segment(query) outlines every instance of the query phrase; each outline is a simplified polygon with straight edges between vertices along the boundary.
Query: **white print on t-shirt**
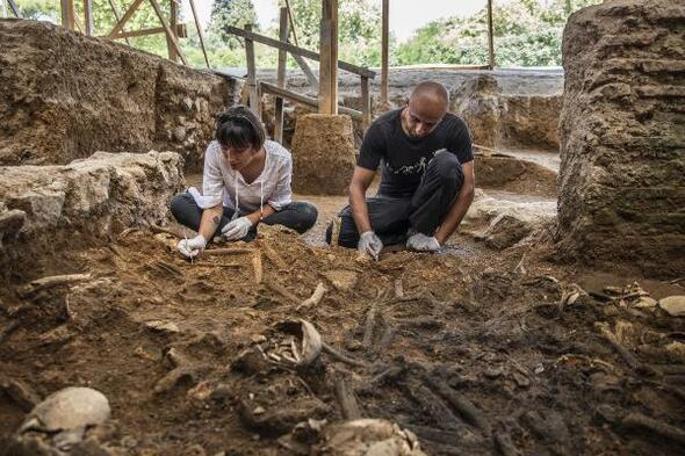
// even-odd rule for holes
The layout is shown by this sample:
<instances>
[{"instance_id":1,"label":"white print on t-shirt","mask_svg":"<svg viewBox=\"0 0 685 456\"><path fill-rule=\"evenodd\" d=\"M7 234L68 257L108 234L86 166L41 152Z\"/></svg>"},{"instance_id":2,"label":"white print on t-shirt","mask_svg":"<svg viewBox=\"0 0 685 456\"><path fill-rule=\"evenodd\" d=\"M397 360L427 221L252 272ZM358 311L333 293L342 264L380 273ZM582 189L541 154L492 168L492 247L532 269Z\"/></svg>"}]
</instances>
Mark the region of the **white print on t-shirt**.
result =
<instances>
[{"instance_id":1,"label":"white print on t-shirt","mask_svg":"<svg viewBox=\"0 0 685 456\"><path fill-rule=\"evenodd\" d=\"M384 165L392 174L397 175L413 175L418 174L423 175L425 172L428 164L432 159L439 151L434 151L428 161L424 155L415 164L411 165L404 165L395 169L391 164L384 160Z\"/></svg>"}]
</instances>

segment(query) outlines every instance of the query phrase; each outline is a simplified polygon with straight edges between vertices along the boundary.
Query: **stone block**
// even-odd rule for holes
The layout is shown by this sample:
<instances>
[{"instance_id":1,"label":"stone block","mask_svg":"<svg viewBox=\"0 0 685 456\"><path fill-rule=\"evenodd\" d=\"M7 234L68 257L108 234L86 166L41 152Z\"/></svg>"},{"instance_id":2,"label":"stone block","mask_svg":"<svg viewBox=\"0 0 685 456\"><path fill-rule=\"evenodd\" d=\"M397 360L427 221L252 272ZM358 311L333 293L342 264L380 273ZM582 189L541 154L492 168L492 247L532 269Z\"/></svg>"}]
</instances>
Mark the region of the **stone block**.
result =
<instances>
[{"instance_id":1,"label":"stone block","mask_svg":"<svg viewBox=\"0 0 685 456\"><path fill-rule=\"evenodd\" d=\"M296 193L318 195L345 195L351 179L355 164L355 152L353 130L353 125L349 116L339 115L334 116L315 114L310 114L298 118L293 139L292 149L293 161L293 189Z\"/></svg>"}]
</instances>

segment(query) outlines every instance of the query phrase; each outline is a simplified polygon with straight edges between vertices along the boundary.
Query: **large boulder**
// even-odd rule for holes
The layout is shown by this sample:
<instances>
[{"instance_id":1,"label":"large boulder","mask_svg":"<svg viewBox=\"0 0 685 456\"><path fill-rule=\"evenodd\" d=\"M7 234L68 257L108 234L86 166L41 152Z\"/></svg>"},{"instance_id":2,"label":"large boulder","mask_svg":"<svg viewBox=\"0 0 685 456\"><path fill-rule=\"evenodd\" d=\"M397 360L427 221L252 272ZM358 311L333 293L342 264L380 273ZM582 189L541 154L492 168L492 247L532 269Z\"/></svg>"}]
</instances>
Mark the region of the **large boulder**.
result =
<instances>
[{"instance_id":1,"label":"large boulder","mask_svg":"<svg viewBox=\"0 0 685 456\"><path fill-rule=\"evenodd\" d=\"M207 71L198 71L108 40L87 36L44 22L0 19L0 120L0 165L42 165L53 164L64 165L75 159L87 157L97 150L143 152L153 149L175 151L183 155L189 168L200 168L202 154L214 131L214 115L234 103L238 85L235 79L222 77Z\"/></svg>"},{"instance_id":2,"label":"large boulder","mask_svg":"<svg viewBox=\"0 0 685 456\"><path fill-rule=\"evenodd\" d=\"M345 195L355 166L355 153L353 127L350 117L346 115L332 115L311 114L298 118L292 144L293 166L293 189L296 193L318 195Z\"/></svg>"},{"instance_id":3,"label":"large boulder","mask_svg":"<svg viewBox=\"0 0 685 456\"><path fill-rule=\"evenodd\" d=\"M685 267L685 186L682 179L685 174L685 118L683 107L685 96L685 4L678 0L615 0L581 10L570 17L564 33L563 60L566 73L563 110L561 119L562 157L560 176L559 220L557 237L561 251L572 257L591 262L611 263L619 261L635 264L647 274L662 276L681 274Z\"/></svg>"}]
</instances>

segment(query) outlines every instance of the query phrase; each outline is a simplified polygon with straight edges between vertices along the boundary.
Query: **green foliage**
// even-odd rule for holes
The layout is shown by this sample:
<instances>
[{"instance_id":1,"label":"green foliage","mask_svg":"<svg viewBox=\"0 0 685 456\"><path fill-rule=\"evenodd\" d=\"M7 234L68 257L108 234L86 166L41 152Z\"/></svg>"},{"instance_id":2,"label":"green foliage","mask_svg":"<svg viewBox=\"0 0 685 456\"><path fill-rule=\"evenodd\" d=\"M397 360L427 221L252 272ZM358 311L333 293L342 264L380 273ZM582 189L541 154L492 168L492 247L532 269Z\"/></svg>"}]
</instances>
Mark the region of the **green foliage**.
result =
<instances>
[{"instance_id":1,"label":"green foliage","mask_svg":"<svg viewBox=\"0 0 685 456\"><path fill-rule=\"evenodd\" d=\"M493 19L496 64L503 67L510 66L549 66L561 64L561 44L563 29L570 13L583 7L599 3L603 0L554 0L545 6L538 0L514 0L504 4L495 4ZM398 46L394 53L395 63L402 65L422 63L473 64L484 64L488 63L487 20L487 9L484 8L472 16L465 18L455 17L433 21L418 30L410 40Z\"/></svg>"},{"instance_id":2,"label":"green foliage","mask_svg":"<svg viewBox=\"0 0 685 456\"><path fill-rule=\"evenodd\" d=\"M569 15L580 8L601 2L603 0L551 0L544 3L539 0L512 0L506 3L495 2L493 20L497 66L534 66L561 65L561 33ZM433 21L418 29L410 40L398 45L391 35L390 41L390 65L431 64L486 64L488 60L487 25L487 13L485 8L469 17L463 18L457 16ZM369 2L362 0L339 0L339 58L358 65L380 66L381 28L380 2ZM252 23L257 31L257 18L252 0L215 0L209 25L205 33L210 62L215 68L245 66L245 51L242 39L226 35L223 28L228 24L241 27L246 23ZM321 14L321 0L290 0L299 46L318 51ZM24 17L60 23L60 13L58 0L17 0ZM187 24L188 38L180 40L183 51L191 65L199 67L205 66L193 17L179 18ZM108 33L116 22L108 0L94 0L94 20L96 36ZM159 21L149 2L145 1L127 24L125 30L159 27ZM134 47L162 56L167 56L166 40L163 34L128 39ZM277 60L277 50L257 43L255 51L258 68L275 68ZM132 0L112 0L122 16ZM273 24L261 33L274 37L278 37L278 23ZM83 24L83 2L76 1L78 21ZM169 2L160 2L168 17ZM278 8L285 0L274 0L273 8ZM294 61L289 57L289 66L294 66Z\"/></svg>"},{"instance_id":3,"label":"green foliage","mask_svg":"<svg viewBox=\"0 0 685 456\"><path fill-rule=\"evenodd\" d=\"M242 40L225 32L225 26L229 25L242 28L247 24L252 24L255 31L258 30L257 18L254 6L251 0L215 0L212 10L210 22L207 33L209 44L214 48L219 48L238 49L242 44Z\"/></svg>"}]
</instances>

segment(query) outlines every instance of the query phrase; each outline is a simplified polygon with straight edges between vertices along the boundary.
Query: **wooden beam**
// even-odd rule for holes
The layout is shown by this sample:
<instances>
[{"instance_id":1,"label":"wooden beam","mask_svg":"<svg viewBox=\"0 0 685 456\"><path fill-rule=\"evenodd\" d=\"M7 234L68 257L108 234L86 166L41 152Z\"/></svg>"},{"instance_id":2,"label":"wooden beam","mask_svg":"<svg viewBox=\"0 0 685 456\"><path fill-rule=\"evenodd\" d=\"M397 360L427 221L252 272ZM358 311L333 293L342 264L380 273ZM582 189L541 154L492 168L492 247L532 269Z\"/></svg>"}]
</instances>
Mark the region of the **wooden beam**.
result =
<instances>
[{"instance_id":1,"label":"wooden beam","mask_svg":"<svg viewBox=\"0 0 685 456\"><path fill-rule=\"evenodd\" d=\"M119 11L116 5L113 0L108 0L109 4L114 15L115 19L118 23L121 19ZM125 38L126 43L130 46L130 42L129 42L128 38ZM123 27L122 30L123 32Z\"/></svg>"},{"instance_id":2,"label":"wooden beam","mask_svg":"<svg viewBox=\"0 0 685 456\"><path fill-rule=\"evenodd\" d=\"M298 55L316 61L320 61L320 57L318 53L294 45L290 43L283 43L277 40L265 36L250 32L231 26L226 26L224 30L228 33L231 34L279 49L284 49L294 55ZM362 76L366 76L372 79L375 78L376 73L371 70L341 61L338 61L338 67L343 70Z\"/></svg>"},{"instance_id":3,"label":"wooden beam","mask_svg":"<svg viewBox=\"0 0 685 456\"><path fill-rule=\"evenodd\" d=\"M195 2L195 0L190 0L190 4L195 23L199 38L201 47L207 67L207 68L211 68L206 50L205 44L204 33L200 23Z\"/></svg>"},{"instance_id":4,"label":"wooden beam","mask_svg":"<svg viewBox=\"0 0 685 456\"><path fill-rule=\"evenodd\" d=\"M291 9L289 2L289 0L285 0L285 4L287 9L290 25L290 32L291 32L293 36L293 40L296 46L299 46L296 34L296 29Z\"/></svg>"},{"instance_id":5,"label":"wooden beam","mask_svg":"<svg viewBox=\"0 0 685 456\"><path fill-rule=\"evenodd\" d=\"M176 32L176 27L178 20L178 11L177 6L175 0L169 0L169 13L170 11L169 20L169 24L171 31L171 33L176 40L178 40L178 36ZM176 52L172 42L168 36L166 39L168 59L178 63L179 57Z\"/></svg>"},{"instance_id":6,"label":"wooden beam","mask_svg":"<svg viewBox=\"0 0 685 456\"><path fill-rule=\"evenodd\" d=\"M61 0L61 12L62 26L70 30L75 30L75 12L74 7L73 0Z\"/></svg>"},{"instance_id":7,"label":"wooden beam","mask_svg":"<svg viewBox=\"0 0 685 456\"><path fill-rule=\"evenodd\" d=\"M322 16L320 30L320 56L319 77L320 81L319 86L319 114L336 115L338 112L338 104L337 100L338 90L337 72L338 66L337 55L338 39L338 28L337 17L338 5L337 0L322 0Z\"/></svg>"},{"instance_id":8,"label":"wooden beam","mask_svg":"<svg viewBox=\"0 0 685 456\"><path fill-rule=\"evenodd\" d=\"M256 77L256 68L254 48L254 41L246 38L245 41L247 74L247 83L249 94L249 106L257 116L261 119L261 102ZM251 24L245 24L245 32L251 32L252 26Z\"/></svg>"},{"instance_id":9,"label":"wooden beam","mask_svg":"<svg viewBox=\"0 0 685 456\"><path fill-rule=\"evenodd\" d=\"M488 22L488 36L489 58L489 68L490 70L494 69L495 65L494 42L493 14L493 0L488 0L487 8Z\"/></svg>"},{"instance_id":10,"label":"wooden beam","mask_svg":"<svg viewBox=\"0 0 685 456\"><path fill-rule=\"evenodd\" d=\"M382 7L382 33L381 78L381 89L380 104L384 110L388 108L388 88L389 80L388 76L389 44L389 0L383 0Z\"/></svg>"},{"instance_id":11,"label":"wooden beam","mask_svg":"<svg viewBox=\"0 0 685 456\"><path fill-rule=\"evenodd\" d=\"M127 21L132 17L144 0L134 0L133 2L125 12L123 17L118 21L108 35L110 38L115 35L119 34L122 30Z\"/></svg>"},{"instance_id":12,"label":"wooden beam","mask_svg":"<svg viewBox=\"0 0 685 456\"><path fill-rule=\"evenodd\" d=\"M313 72L305 60L300 55L292 54L293 59L294 59L305 75L310 85L315 88L318 88L319 83L318 79Z\"/></svg>"},{"instance_id":13,"label":"wooden beam","mask_svg":"<svg viewBox=\"0 0 685 456\"><path fill-rule=\"evenodd\" d=\"M361 79L361 111L363 115L362 126L364 130L370 125L371 121L371 112L370 93L370 89L369 78L362 76Z\"/></svg>"},{"instance_id":14,"label":"wooden beam","mask_svg":"<svg viewBox=\"0 0 685 456\"><path fill-rule=\"evenodd\" d=\"M160 21L168 39L170 39L176 52L184 65L188 65L187 61L181 49L166 20L163 15L162 11L159 4L157 0L150 0L154 10Z\"/></svg>"},{"instance_id":15,"label":"wooden beam","mask_svg":"<svg viewBox=\"0 0 685 456\"><path fill-rule=\"evenodd\" d=\"M88 36L92 36L94 33L93 7L93 0L84 0L84 14L85 34Z\"/></svg>"},{"instance_id":16,"label":"wooden beam","mask_svg":"<svg viewBox=\"0 0 685 456\"><path fill-rule=\"evenodd\" d=\"M284 105L284 99L281 97L275 97L275 104L274 127L274 140L282 144L283 136L283 127L284 115L283 111ZM287 51L280 48L278 52L277 83L278 87L285 88L287 56ZM280 11L279 37L282 42L287 42L289 33L288 12L288 8L282 7Z\"/></svg>"},{"instance_id":17,"label":"wooden beam","mask_svg":"<svg viewBox=\"0 0 685 456\"><path fill-rule=\"evenodd\" d=\"M133 37L138 37L152 35L156 34L165 33L164 27L155 27L153 28L144 29L133 31L120 33L112 37L105 37L113 40L120 39L125 39ZM187 30L185 24L181 23L182 24L177 24L176 28L177 36L184 38L187 37Z\"/></svg>"},{"instance_id":18,"label":"wooden beam","mask_svg":"<svg viewBox=\"0 0 685 456\"><path fill-rule=\"evenodd\" d=\"M21 18L20 11L17 5L14 0L8 0L9 7L12 11L16 18Z\"/></svg>"},{"instance_id":19,"label":"wooden beam","mask_svg":"<svg viewBox=\"0 0 685 456\"><path fill-rule=\"evenodd\" d=\"M315 109L318 108L318 100L286 89L280 88L275 85L260 81L259 84L261 92L279 96ZM360 111L342 106L338 106L339 113L348 115L353 118L359 120L363 120L363 113Z\"/></svg>"}]
</instances>

